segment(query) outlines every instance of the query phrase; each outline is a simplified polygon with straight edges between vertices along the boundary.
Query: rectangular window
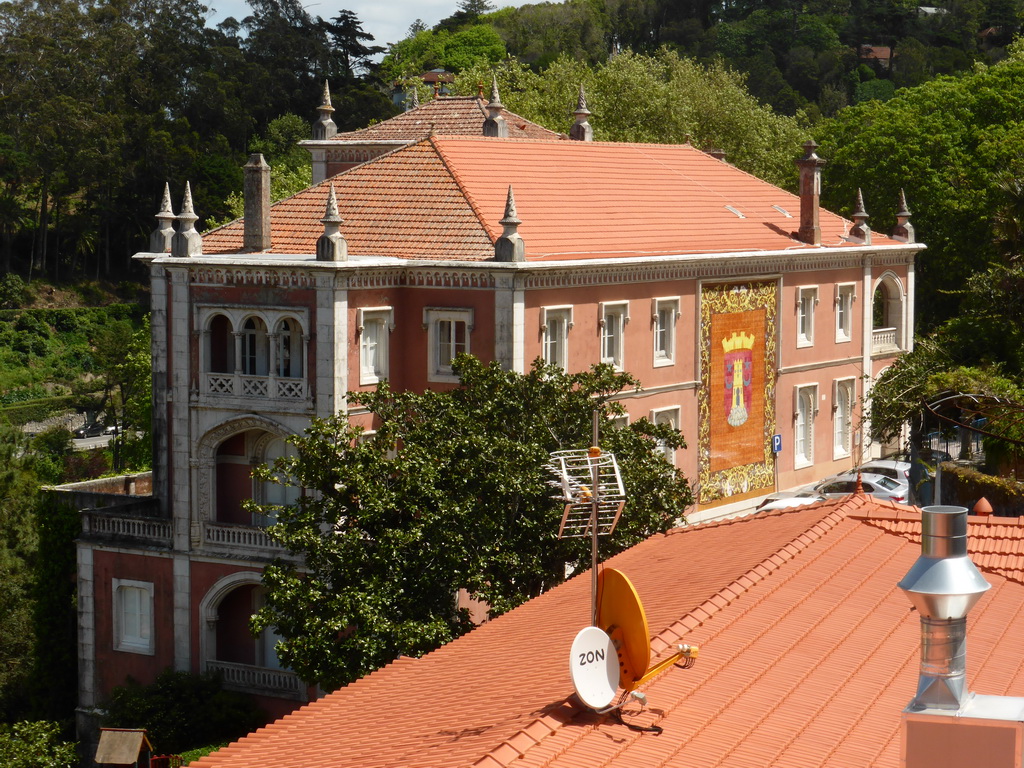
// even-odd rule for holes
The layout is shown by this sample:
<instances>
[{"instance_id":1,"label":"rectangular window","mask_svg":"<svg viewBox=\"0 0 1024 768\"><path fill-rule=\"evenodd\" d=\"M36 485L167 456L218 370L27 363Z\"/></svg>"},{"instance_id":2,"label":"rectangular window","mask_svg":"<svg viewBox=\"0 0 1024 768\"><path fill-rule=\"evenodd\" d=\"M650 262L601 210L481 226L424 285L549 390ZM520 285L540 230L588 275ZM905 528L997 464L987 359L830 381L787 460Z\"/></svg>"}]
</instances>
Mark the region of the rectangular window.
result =
<instances>
[{"instance_id":1,"label":"rectangular window","mask_svg":"<svg viewBox=\"0 0 1024 768\"><path fill-rule=\"evenodd\" d=\"M389 306L358 309L357 330L359 337L360 371L360 385L368 385L375 384L387 378L389 374L389 335L394 326L393 319L393 309Z\"/></svg>"},{"instance_id":2,"label":"rectangular window","mask_svg":"<svg viewBox=\"0 0 1024 768\"><path fill-rule=\"evenodd\" d=\"M794 431L794 442L795 468L801 468L813 464L814 446L814 423L817 410L817 385L809 385L794 388L794 418L795 422Z\"/></svg>"},{"instance_id":3,"label":"rectangular window","mask_svg":"<svg viewBox=\"0 0 1024 768\"><path fill-rule=\"evenodd\" d=\"M150 655L154 654L153 621L153 586L151 582L117 579L112 579L114 609L113 613L114 627L114 650Z\"/></svg>"},{"instance_id":4,"label":"rectangular window","mask_svg":"<svg viewBox=\"0 0 1024 768\"><path fill-rule=\"evenodd\" d=\"M601 362L612 365L620 371L623 367L624 345L624 330L629 318L628 313L628 302L600 303Z\"/></svg>"},{"instance_id":5,"label":"rectangular window","mask_svg":"<svg viewBox=\"0 0 1024 768\"><path fill-rule=\"evenodd\" d=\"M675 348L676 344L675 333L676 322L679 312L679 298L659 298L653 300L652 315L654 362L655 367L671 365L675 362Z\"/></svg>"},{"instance_id":6,"label":"rectangular window","mask_svg":"<svg viewBox=\"0 0 1024 768\"><path fill-rule=\"evenodd\" d=\"M651 412L651 420L654 424L670 426L678 431L680 423L680 410L678 406L671 407L653 410ZM669 463L675 465L675 449L664 443L659 441L658 448Z\"/></svg>"},{"instance_id":7,"label":"rectangular window","mask_svg":"<svg viewBox=\"0 0 1024 768\"><path fill-rule=\"evenodd\" d=\"M473 309L424 308L424 325L428 331L429 354L428 359L428 381L457 382L458 378L452 370L451 362L458 354L470 352L470 335L473 328Z\"/></svg>"},{"instance_id":8,"label":"rectangular window","mask_svg":"<svg viewBox=\"0 0 1024 768\"><path fill-rule=\"evenodd\" d=\"M543 357L545 363L567 369L568 361L568 332L573 327L572 312L572 307L543 307L541 311L541 322Z\"/></svg>"},{"instance_id":9,"label":"rectangular window","mask_svg":"<svg viewBox=\"0 0 1024 768\"><path fill-rule=\"evenodd\" d=\"M797 347L804 347L813 345L814 331L814 311L817 304L818 287L800 287L798 291L797 316Z\"/></svg>"},{"instance_id":10,"label":"rectangular window","mask_svg":"<svg viewBox=\"0 0 1024 768\"><path fill-rule=\"evenodd\" d=\"M849 342L852 338L853 303L855 296L855 284L842 284L837 286L836 299L836 342Z\"/></svg>"},{"instance_id":11,"label":"rectangular window","mask_svg":"<svg viewBox=\"0 0 1024 768\"><path fill-rule=\"evenodd\" d=\"M833 384L833 459L841 459L849 456L851 451L852 419L855 380L851 379L835 380Z\"/></svg>"}]
</instances>

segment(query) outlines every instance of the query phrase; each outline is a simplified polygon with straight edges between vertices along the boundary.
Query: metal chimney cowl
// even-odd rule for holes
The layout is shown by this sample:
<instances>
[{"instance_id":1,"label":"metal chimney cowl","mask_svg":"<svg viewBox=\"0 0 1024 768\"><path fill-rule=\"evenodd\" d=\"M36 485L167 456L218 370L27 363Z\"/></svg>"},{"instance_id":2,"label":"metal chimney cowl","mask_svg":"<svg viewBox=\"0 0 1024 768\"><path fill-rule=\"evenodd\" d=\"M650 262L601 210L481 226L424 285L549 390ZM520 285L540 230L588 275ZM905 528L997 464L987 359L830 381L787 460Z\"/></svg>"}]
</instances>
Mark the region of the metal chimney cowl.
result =
<instances>
[{"instance_id":1,"label":"metal chimney cowl","mask_svg":"<svg viewBox=\"0 0 1024 768\"><path fill-rule=\"evenodd\" d=\"M909 708L913 710L930 709L959 710L966 701L966 615L990 586L967 555L967 508L952 506L930 506L922 509L922 553L899 584L921 616L921 663L917 693Z\"/></svg>"}]
</instances>

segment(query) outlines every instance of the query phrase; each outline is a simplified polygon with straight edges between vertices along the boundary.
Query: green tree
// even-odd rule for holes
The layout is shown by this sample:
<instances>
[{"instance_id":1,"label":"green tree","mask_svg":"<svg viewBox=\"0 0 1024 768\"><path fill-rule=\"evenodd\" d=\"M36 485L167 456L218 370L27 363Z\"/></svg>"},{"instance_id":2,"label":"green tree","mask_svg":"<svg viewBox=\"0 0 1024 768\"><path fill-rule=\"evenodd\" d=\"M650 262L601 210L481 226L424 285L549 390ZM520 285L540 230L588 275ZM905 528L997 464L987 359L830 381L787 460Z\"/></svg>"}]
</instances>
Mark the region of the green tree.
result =
<instances>
[{"instance_id":1,"label":"green tree","mask_svg":"<svg viewBox=\"0 0 1024 768\"><path fill-rule=\"evenodd\" d=\"M823 202L829 208L848 211L861 187L875 230L885 232L893 226L899 189L905 189L918 239L929 245L917 263L918 327L928 331L959 312L960 291L970 278L1001 258L992 236L992 219L1005 204L1005 194L998 185L1007 178L1024 174L1024 157L1020 150L1024 137L1024 97L1018 84L1024 76L1024 48L1016 46L1005 61L956 78L939 78L913 88L902 88L887 102L872 100L841 111L832 119L824 122L815 130L820 155L829 162L824 171ZM868 157L885 158L876 164L863 162Z\"/></svg>"},{"instance_id":2,"label":"green tree","mask_svg":"<svg viewBox=\"0 0 1024 768\"><path fill-rule=\"evenodd\" d=\"M421 655L471 628L467 615L455 608L455 593L462 588L487 603L493 615L506 611L564 580L567 564L578 569L589 563L589 540L556 537L562 508L553 498L546 463L552 450L585 447L590 443L592 408L602 412L602 446L617 453L629 497L616 533L601 543L605 557L677 523L692 500L688 483L655 446L682 446L678 431L642 420L619 430L609 418L622 410L611 399L637 383L629 376L602 365L584 373L568 374L538 362L523 376L463 355L454 362L462 383L447 392L394 393L384 384L371 393L350 393L351 401L372 413L377 431L371 437L352 427L344 416L314 422L304 437L292 438L298 454L262 474L307 489L296 505L261 509L278 519L267 531L295 557L277 560L264 571L268 602L252 621L255 633L272 626L284 637L277 648L281 661L306 679L334 689L402 655Z\"/></svg>"}]
</instances>

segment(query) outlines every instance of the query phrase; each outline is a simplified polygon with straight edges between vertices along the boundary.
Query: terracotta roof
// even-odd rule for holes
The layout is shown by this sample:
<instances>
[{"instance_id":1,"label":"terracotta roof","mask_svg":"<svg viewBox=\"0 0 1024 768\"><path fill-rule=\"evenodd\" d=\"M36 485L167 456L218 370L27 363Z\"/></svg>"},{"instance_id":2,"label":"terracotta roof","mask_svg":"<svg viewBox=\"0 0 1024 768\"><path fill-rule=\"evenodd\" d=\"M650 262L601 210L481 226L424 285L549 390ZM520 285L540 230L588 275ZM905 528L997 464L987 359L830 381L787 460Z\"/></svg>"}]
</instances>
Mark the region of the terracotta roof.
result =
<instances>
[{"instance_id":1,"label":"terracotta roof","mask_svg":"<svg viewBox=\"0 0 1024 768\"><path fill-rule=\"evenodd\" d=\"M367 143L377 141L417 141L427 136L433 124L435 135L459 135L482 137L483 123L488 115L486 108L487 100L479 97L439 96L413 109L363 129L337 134L331 141ZM557 141L564 138L559 134L511 112L506 109L501 112L509 128L509 138Z\"/></svg>"},{"instance_id":2,"label":"terracotta roof","mask_svg":"<svg viewBox=\"0 0 1024 768\"><path fill-rule=\"evenodd\" d=\"M486 260L493 258L493 241L500 233L508 186L513 185L528 260L745 252L810 249L790 236L799 226L799 198L688 145L528 141L436 136L366 163L272 206L272 253L314 254L329 184L335 184L350 255ZM242 225L240 220L205 235L203 252L211 254L236 252L242 244ZM844 240L852 222L821 210L822 245L856 247ZM874 244L898 244L876 233Z\"/></svg>"},{"instance_id":3,"label":"terracotta roof","mask_svg":"<svg viewBox=\"0 0 1024 768\"><path fill-rule=\"evenodd\" d=\"M582 575L419 660L398 661L195 763L200 768L334 766L454 766L554 768L655 765L667 768L865 766L897 768L900 762L900 713L915 693L919 655L919 619L896 584L919 554L920 513L913 509L859 495L817 505L677 530L652 538L607 562L628 574L645 604L655 655L681 641L701 645L701 656L692 670L673 668L646 685L648 709L627 708L625 719L637 725L661 727L662 733L640 732L573 706L566 658L573 636L589 619L589 576ZM1006 542L1018 557L1022 552L1019 520L971 517L970 534L976 561L994 587L969 615L968 680L971 689L994 695L1024 695L1024 666L1015 640L1024 629L1024 584L995 559L994 542Z\"/></svg>"}]
</instances>

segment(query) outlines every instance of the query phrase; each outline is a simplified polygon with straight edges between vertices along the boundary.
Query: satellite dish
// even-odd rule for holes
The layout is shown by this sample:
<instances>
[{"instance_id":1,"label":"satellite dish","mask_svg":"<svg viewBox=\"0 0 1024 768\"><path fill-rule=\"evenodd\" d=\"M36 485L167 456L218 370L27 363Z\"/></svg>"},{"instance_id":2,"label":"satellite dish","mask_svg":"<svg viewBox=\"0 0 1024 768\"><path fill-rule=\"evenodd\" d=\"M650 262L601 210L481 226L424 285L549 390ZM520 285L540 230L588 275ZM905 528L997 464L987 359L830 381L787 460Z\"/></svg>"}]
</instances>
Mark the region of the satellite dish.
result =
<instances>
[{"instance_id":1,"label":"satellite dish","mask_svg":"<svg viewBox=\"0 0 1024 768\"><path fill-rule=\"evenodd\" d=\"M596 710L601 710L607 707L615 697L619 679L619 665L615 647L610 637L600 627L588 626L579 631L571 646L570 659L570 671L576 694L585 705Z\"/></svg>"},{"instance_id":2,"label":"satellite dish","mask_svg":"<svg viewBox=\"0 0 1024 768\"><path fill-rule=\"evenodd\" d=\"M649 630L643 607L638 594L627 576L614 568L604 568L598 576L598 596L597 625L612 638L617 652L619 667L618 683L626 691L633 690L648 670L651 655Z\"/></svg>"}]
</instances>

